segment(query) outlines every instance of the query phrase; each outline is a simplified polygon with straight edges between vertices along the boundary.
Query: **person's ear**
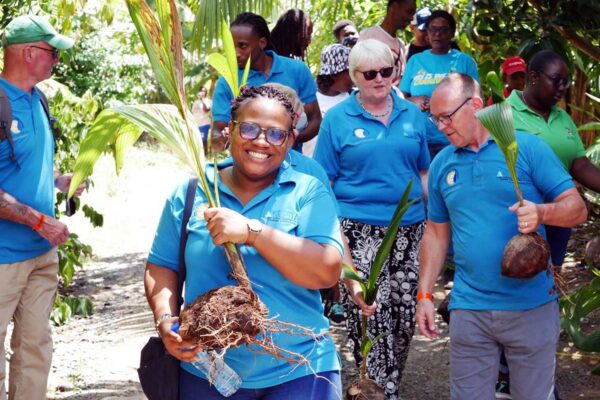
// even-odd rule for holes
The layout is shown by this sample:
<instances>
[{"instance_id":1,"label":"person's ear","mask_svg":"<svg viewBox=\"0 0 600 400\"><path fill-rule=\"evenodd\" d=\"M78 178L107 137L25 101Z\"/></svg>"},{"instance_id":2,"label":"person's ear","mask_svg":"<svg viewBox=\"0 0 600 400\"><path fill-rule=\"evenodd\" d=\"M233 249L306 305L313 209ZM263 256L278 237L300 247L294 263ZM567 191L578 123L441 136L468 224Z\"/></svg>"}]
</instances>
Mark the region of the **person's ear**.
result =
<instances>
[{"instance_id":1,"label":"person's ear","mask_svg":"<svg viewBox=\"0 0 600 400\"><path fill-rule=\"evenodd\" d=\"M485 106L483 99L479 96L473 96L471 102L473 109L477 111L481 109Z\"/></svg>"},{"instance_id":2,"label":"person's ear","mask_svg":"<svg viewBox=\"0 0 600 400\"><path fill-rule=\"evenodd\" d=\"M535 71L529 71L527 75L527 80L529 84L529 85L534 86L536 85L539 78L539 74Z\"/></svg>"},{"instance_id":3,"label":"person's ear","mask_svg":"<svg viewBox=\"0 0 600 400\"><path fill-rule=\"evenodd\" d=\"M259 46L262 51L266 48L268 43L266 38L265 37L261 37L258 42Z\"/></svg>"}]
</instances>

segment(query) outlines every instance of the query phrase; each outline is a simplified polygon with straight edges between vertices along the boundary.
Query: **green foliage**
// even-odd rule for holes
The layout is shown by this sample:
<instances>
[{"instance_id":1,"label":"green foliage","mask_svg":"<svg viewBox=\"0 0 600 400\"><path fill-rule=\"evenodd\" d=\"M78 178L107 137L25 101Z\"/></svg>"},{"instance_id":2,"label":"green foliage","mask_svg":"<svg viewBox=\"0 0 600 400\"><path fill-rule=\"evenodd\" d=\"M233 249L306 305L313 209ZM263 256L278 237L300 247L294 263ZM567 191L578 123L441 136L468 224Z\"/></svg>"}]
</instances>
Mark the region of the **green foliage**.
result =
<instances>
[{"instance_id":1,"label":"green foliage","mask_svg":"<svg viewBox=\"0 0 600 400\"><path fill-rule=\"evenodd\" d=\"M93 306L92 301L88 298L78 298L62 296L58 295L55 300L53 310L50 316L50 320L54 325L59 326L63 325L74 315L78 315L84 317L90 316L93 312Z\"/></svg>"}]
</instances>

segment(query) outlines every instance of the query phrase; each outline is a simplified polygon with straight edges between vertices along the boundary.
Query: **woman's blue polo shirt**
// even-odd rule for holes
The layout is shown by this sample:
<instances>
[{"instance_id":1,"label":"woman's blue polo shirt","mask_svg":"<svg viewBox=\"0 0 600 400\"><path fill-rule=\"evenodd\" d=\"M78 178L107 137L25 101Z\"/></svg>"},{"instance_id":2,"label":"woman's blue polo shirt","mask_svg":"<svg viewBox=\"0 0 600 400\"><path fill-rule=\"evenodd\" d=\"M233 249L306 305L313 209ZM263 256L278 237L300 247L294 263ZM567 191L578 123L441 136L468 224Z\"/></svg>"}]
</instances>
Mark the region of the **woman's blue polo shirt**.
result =
<instances>
[{"instance_id":1,"label":"woman's blue polo shirt","mask_svg":"<svg viewBox=\"0 0 600 400\"><path fill-rule=\"evenodd\" d=\"M319 131L314 157L324 168L329 178L333 183L333 189L337 199L341 217L347 218L373 225L387 226L406 187L412 178L413 184L410 199L418 200L405 214L402 221L403 226L414 224L425 219L424 205L422 200L423 192L419 172L428 169L430 160L426 139L426 118L414 104L400 98L392 92L393 106L387 127L363 109L357 99L355 91L352 96L333 107L325 115Z\"/></svg>"},{"instance_id":2,"label":"woman's blue polo shirt","mask_svg":"<svg viewBox=\"0 0 600 400\"><path fill-rule=\"evenodd\" d=\"M434 160L430 168L428 210L430 220L437 223L451 222L452 237L456 270L450 305L450 309L489 310L528 310L543 305L557 297L552 276L549 272L541 272L531 279L513 279L501 275L501 260L505 245L518 231L518 220L516 214L508 210L517 200L515 189L503 155L496 143L491 138L476 152L467 147L459 148L451 145L442 150ZM517 174L524 199L540 204L550 202L563 192L574 187L572 180L552 150L539 137L517 131L518 156ZM544 229L541 225L538 230L544 236Z\"/></svg>"},{"instance_id":3,"label":"woman's blue polo shirt","mask_svg":"<svg viewBox=\"0 0 600 400\"><path fill-rule=\"evenodd\" d=\"M284 162L273 184L261 192L244 207L226 186L219 182L221 204L249 218L259 219L263 223L287 233L323 244L332 245L342 253L341 234L333 200L324 185L313 177L296 171ZM252 247L240 245L241 252L246 263L249 277L253 288L269 310L269 318L300 325L312 329L315 334L325 333L329 328L328 320L323 315L323 308L319 291L303 288L287 280L276 268L271 265ZM185 255L187 269L185 303L188 304L207 291L225 285L236 285L235 281L228 278L231 270L221 247L214 247L201 211L207 207L206 197L198 187L191 217L187 227L189 235ZM227 350L225 361L242 377L242 388L266 388L313 373L307 365L295 365L245 346ZM148 259L151 263L177 271L181 220L184 206L187 180L180 184L166 202ZM310 367L317 372L340 370L340 364L332 338L328 334L318 342L307 336L278 333L272 335L275 344L287 350L304 355L310 362ZM182 363L182 367L187 371L202 378L207 378L189 363ZM212 183L214 168L209 165L205 174ZM232 165L230 159L219 166Z\"/></svg>"}]
</instances>

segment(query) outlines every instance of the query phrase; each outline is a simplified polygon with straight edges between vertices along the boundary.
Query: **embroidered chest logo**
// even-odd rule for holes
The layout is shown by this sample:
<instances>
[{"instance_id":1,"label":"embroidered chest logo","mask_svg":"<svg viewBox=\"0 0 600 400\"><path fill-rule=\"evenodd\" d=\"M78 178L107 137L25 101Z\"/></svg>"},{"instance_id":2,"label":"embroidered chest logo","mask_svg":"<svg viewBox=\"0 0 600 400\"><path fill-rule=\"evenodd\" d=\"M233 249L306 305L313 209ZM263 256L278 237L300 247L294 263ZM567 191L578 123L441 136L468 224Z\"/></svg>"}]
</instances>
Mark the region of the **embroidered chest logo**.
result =
<instances>
[{"instance_id":1,"label":"embroidered chest logo","mask_svg":"<svg viewBox=\"0 0 600 400\"><path fill-rule=\"evenodd\" d=\"M19 125L19 121L15 119L13 119L10 130L13 134L17 134L21 133L21 132L18 125Z\"/></svg>"},{"instance_id":2,"label":"embroidered chest logo","mask_svg":"<svg viewBox=\"0 0 600 400\"><path fill-rule=\"evenodd\" d=\"M500 171L498 171L496 177L498 178L502 178L503 176L502 172Z\"/></svg>"},{"instance_id":3,"label":"embroidered chest logo","mask_svg":"<svg viewBox=\"0 0 600 400\"><path fill-rule=\"evenodd\" d=\"M446 183L450 186L452 186L456 184L456 180L457 174L456 170L453 170L449 171L446 177Z\"/></svg>"},{"instance_id":4,"label":"embroidered chest logo","mask_svg":"<svg viewBox=\"0 0 600 400\"><path fill-rule=\"evenodd\" d=\"M572 128L566 128L566 136L569 140L573 140L575 138L574 134L571 129Z\"/></svg>"},{"instance_id":5,"label":"embroidered chest logo","mask_svg":"<svg viewBox=\"0 0 600 400\"><path fill-rule=\"evenodd\" d=\"M365 133L364 129L360 128L354 130L354 134L357 138L364 139L365 137Z\"/></svg>"}]
</instances>

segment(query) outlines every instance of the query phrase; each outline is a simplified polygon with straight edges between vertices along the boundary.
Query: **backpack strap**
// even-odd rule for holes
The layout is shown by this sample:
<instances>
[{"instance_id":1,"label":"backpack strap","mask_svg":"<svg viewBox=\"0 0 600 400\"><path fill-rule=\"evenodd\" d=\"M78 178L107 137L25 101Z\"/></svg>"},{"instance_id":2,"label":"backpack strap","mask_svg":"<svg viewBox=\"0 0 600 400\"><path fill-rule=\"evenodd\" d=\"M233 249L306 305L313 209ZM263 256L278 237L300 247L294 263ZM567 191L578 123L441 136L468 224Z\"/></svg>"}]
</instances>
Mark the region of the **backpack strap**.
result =
<instances>
[{"instance_id":1,"label":"backpack strap","mask_svg":"<svg viewBox=\"0 0 600 400\"><path fill-rule=\"evenodd\" d=\"M179 314L184 301L182 294L186 275L185 250L188 236L187 227L192 211L196 192L196 188L198 184L198 177L193 177L189 179L187 189L183 215L182 219L180 240L179 253L178 293L177 302L177 314Z\"/></svg>"},{"instance_id":2,"label":"backpack strap","mask_svg":"<svg viewBox=\"0 0 600 400\"><path fill-rule=\"evenodd\" d=\"M14 143L12 135L10 130L12 123L12 110L10 102L4 90L0 86L0 142L7 139L10 149L10 154L9 156L10 160L16 164L19 169L21 167L15 157L14 150Z\"/></svg>"},{"instance_id":3,"label":"backpack strap","mask_svg":"<svg viewBox=\"0 0 600 400\"><path fill-rule=\"evenodd\" d=\"M35 89L40 97L40 100L45 113L48 119L49 125L53 135L55 147L55 153L58 151L57 142L60 137L60 132L56 124L57 120L56 118L52 116L49 107L48 99L44 93L36 87Z\"/></svg>"}]
</instances>

